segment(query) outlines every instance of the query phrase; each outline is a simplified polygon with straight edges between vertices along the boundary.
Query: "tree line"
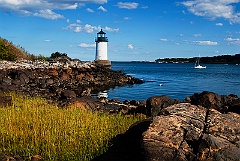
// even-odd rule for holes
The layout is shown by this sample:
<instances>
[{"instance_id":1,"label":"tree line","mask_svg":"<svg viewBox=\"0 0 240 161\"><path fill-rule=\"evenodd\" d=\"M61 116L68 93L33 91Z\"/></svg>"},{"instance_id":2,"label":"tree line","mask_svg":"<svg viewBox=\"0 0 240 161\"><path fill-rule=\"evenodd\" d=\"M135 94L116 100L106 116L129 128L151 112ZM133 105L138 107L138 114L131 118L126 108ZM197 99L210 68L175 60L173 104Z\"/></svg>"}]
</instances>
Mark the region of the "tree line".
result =
<instances>
[{"instance_id":1,"label":"tree line","mask_svg":"<svg viewBox=\"0 0 240 161\"><path fill-rule=\"evenodd\" d=\"M201 57L201 63L210 64L240 64L240 54L237 54L233 55L222 55L210 57ZM192 58L159 58L155 60L155 62L160 63L195 63L197 59L199 59L198 57L194 57Z\"/></svg>"},{"instance_id":2,"label":"tree line","mask_svg":"<svg viewBox=\"0 0 240 161\"><path fill-rule=\"evenodd\" d=\"M55 59L62 56L67 56L67 54L65 53L58 52L58 51L51 54L50 57L48 57L41 55L36 56L36 55L28 53L24 48L18 45L19 46L16 46L11 42L5 39L0 37L0 60L4 60L13 61L21 59L36 60L44 60Z\"/></svg>"}]
</instances>

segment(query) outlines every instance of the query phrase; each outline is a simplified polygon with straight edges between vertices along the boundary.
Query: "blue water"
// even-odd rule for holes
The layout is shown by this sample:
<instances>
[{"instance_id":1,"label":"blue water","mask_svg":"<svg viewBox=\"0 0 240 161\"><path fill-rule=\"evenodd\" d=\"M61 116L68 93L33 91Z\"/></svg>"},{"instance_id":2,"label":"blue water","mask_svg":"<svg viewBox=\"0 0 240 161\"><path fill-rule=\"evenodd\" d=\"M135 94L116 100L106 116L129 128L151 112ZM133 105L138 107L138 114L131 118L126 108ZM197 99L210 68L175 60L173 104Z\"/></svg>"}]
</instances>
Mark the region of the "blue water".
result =
<instances>
[{"instance_id":1,"label":"blue water","mask_svg":"<svg viewBox=\"0 0 240 161\"><path fill-rule=\"evenodd\" d=\"M122 70L127 74L146 81L146 83L142 84L130 85L122 87L116 87L107 91L108 97L110 99L118 99L122 101L127 100L137 100L141 101L153 96L167 95L172 99L178 99L182 101L188 96L204 91L210 91L222 95L236 94L236 95L240 96L240 65L206 64L207 68L205 69L195 69L193 64L184 63L172 64L164 64L145 62L112 62L112 70Z\"/></svg>"}]
</instances>

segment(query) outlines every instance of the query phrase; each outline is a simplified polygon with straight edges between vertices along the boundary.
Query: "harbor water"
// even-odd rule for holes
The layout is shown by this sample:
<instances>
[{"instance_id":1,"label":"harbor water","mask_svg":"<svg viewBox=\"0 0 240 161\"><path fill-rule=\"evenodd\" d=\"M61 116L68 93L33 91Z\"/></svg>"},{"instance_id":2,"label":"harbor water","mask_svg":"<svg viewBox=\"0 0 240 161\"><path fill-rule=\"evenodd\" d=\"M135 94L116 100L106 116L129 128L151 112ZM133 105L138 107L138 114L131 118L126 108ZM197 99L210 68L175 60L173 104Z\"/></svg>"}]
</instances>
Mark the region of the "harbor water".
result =
<instances>
[{"instance_id":1,"label":"harbor water","mask_svg":"<svg viewBox=\"0 0 240 161\"><path fill-rule=\"evenodd\" d=\"M203 64L208 67L205 69L195 69L194 64L186 63L165 63L141 62L112 62L112 70L122 70L128 75L144 80L144 84L129 85L121 87L116 87L107 91L105 91L102 94L108 97L108 99L117 99L122 101L127 100L137 100L141 101L146 99L152 96L157 96L166 95L173 99L178 99L182 101L187 97L199 92L207 91L214 92L221 95L225 95L234 94L240 96L240 65L232 64Z\"/></svg>"}]
</instances>

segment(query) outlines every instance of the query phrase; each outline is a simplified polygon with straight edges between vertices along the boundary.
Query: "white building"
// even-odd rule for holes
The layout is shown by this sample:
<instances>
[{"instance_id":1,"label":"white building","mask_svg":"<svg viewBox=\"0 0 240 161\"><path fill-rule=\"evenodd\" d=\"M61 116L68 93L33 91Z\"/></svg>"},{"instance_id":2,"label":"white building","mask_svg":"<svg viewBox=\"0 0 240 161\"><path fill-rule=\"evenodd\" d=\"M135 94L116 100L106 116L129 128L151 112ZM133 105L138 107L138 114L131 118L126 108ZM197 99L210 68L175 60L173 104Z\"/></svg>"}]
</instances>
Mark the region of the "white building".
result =
<instances>
[{"instance_id":1,"label":"white building","mask_svg":"<svg viewBox=\"0 0 240 161\"><path fill-rule=\"evenodd\" d=\"M99 65L103 65L104 66L109 67L111 66L111 62L108 60L107 51L107 47L108 39L105 35L106 33L102 31L102 28L101 31L97 33L97 36L95 40L96 44L96 50L95 63Z\"/></svg>"}]
</instances>

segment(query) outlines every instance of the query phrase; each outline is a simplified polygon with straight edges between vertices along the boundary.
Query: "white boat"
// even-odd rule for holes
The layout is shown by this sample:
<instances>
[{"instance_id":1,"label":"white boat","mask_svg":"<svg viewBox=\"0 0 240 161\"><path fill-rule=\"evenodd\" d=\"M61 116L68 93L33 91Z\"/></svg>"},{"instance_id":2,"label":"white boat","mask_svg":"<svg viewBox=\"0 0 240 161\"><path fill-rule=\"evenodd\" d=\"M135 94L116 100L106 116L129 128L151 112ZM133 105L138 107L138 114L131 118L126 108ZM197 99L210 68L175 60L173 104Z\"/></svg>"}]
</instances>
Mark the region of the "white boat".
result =
<instances>
[{"instance_id":1,"label":"white boat","mask_svg":"<svg viewBox=\"0 0 240 161\"><path fill-rule=\"evenodd\" d=\"M207 67L205 66L198 65L193 68L200 69L205 69Z\"/></svg>"},{"instance_id":2,"label":"white boat","mask_svg":"<svg viewBox=\"0 0 240 161\"><path fill-rule=\"evenodd\" d=\"M199 69L205 69L207 67L205 66L200 65L199 61L200 63L200 54L199 57L196 62L194 68Z\"/></svg>"}]
</instances>

